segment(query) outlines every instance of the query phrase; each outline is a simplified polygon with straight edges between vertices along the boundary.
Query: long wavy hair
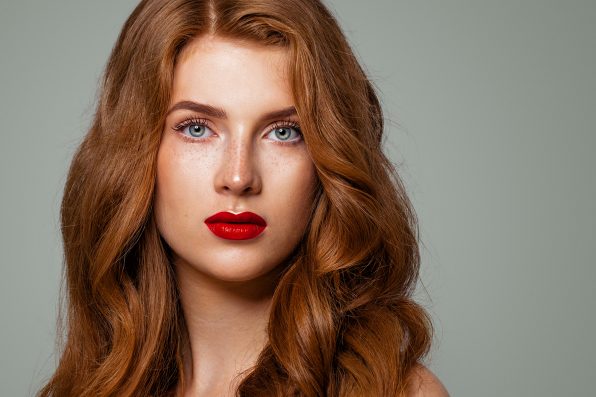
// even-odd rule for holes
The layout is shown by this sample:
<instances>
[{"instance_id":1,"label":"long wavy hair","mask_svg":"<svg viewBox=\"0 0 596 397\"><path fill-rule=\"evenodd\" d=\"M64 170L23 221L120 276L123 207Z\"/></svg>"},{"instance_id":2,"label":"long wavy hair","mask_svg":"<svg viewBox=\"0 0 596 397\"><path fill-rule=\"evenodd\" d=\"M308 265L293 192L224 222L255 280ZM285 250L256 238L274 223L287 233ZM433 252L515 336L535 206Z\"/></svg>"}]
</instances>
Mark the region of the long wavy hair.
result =
<instances>
[{"instance_id":1,"label":"long wavy hair","mask_svg":"<svg viewBox=\"0 0 596 397\"><path fill-rule=\"evenodd\" d=\"M311 220L291 264L284 270L274 293L268 326L268 342L237 388L237 396L403 396L412 370L426 356L433 336L429 316L412 298L419 270L417 219L395 168L382 152L383 118L379 100L332 14L318 0L142 0L128 18L107 63L94 120L71 163L61 208L61 226L65 257L65 310L61 356L57 369L38 396L161 396L171 394L183 380L182 351L187 339L170 253L156 226L153 211L157 155L171 91L173 72L177 56L189 41L204 34L286 48L291 61L289 75L304 138L316 168L319 185Z\"/></svg>"}]
</instances>

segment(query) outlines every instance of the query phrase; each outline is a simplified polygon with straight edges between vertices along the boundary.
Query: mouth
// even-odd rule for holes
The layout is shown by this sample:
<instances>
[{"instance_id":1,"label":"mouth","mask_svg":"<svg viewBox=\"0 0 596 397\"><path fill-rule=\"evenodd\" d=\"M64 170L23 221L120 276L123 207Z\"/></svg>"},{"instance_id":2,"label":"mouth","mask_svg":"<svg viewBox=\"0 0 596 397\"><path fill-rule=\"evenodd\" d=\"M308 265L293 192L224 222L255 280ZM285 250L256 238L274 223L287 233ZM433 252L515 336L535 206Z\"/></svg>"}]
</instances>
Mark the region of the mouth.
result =
<instances>
[{"instance_id":1,"label":"mouth","mask_svg":"<svg viewBox=\"0 0 596 397\"><path fill-rule=\"evenodd\" d=\"M228 240L246 240L254 238L261 234L265 229L267 225L266 221L257 214L250 212L243 212L239 214L234 214L230 212L219 212L206 219L205 223L212 233L218 237Z\"/></svg>"}]
</instances>

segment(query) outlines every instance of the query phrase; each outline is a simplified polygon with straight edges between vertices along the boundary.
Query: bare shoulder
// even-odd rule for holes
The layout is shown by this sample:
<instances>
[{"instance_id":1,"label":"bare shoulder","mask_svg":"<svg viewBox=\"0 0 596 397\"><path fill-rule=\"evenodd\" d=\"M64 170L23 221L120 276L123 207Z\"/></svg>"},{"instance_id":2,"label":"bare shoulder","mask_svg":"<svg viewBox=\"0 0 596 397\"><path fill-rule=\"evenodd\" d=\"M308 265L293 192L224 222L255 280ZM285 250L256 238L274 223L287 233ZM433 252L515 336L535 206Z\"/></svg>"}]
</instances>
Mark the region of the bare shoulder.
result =
<instances>
[{"instance_id":1,"label":"bare shoulder","mask_svg":"<svg viewBox=\"0 0 596 397\"><path fill-rule=\"evenodd\" d=\"M420 364L412 372L408 383L407 394L408 397L450 397L446 389L441 382L430 370Z\"/></svg>"}]
</instances>

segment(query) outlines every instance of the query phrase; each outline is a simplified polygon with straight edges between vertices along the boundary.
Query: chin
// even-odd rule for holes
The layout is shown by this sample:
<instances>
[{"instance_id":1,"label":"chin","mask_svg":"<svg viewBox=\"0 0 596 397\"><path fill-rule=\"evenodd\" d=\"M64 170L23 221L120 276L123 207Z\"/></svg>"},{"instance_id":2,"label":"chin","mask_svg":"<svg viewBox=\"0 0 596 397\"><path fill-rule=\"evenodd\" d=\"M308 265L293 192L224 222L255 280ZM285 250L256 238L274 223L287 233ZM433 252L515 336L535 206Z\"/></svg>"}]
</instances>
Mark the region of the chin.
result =
<instances>
[{"instance_id":1,"label":"chin","mask_svg":"<svg viewBox=\"0 0 596 397\"><path fill-rule=\"evenodd\" d=\"M210 255L208 264L204 258L189 258L189 260L182 259L178 265L189 267L195 272L211 279L226 282L248 282L259 278L270 273L278 267L280 261L271 259L264 261L262 254L255 257L246 254L242 255L232 255L229 251L225 255Z\"/></svg>"},{"instance_id":2,"label":"chin","mask_svg":"<svg viewBox=\"0 0 596 397\"><path fill-rule=\"evenodd\" d=\"M248 282L257 279L262 276L269 273L273 269L254 266L244 264L243 266L238 266L238 264L222 264L221 266L215 269L208 269L211 271L205 274L215 279L225 282Z\"/></svg>"}]
</instances>

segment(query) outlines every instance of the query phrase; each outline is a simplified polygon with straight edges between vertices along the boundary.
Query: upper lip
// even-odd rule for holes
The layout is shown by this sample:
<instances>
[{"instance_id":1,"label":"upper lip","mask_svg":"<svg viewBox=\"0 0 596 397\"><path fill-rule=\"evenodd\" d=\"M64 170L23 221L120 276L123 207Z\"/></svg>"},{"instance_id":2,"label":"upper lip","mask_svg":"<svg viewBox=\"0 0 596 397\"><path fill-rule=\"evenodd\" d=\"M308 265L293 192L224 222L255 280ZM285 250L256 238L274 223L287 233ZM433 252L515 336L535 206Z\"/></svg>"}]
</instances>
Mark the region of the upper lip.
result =
<instances>
[{"instance_id":1,"label":"upper lip","mask_svg":"<svg viewBox=\"0 0 596 397\"><path fill-rule=\"evenodd\" d=\"M263 218L256 214L252 212L243 212L238 214L234 214L230 212L219 212L205 219L205 223L238 223L245 224L247 223L260 225L262 226L266 226L266 222Z\"/></svg>"}]
</instances>

